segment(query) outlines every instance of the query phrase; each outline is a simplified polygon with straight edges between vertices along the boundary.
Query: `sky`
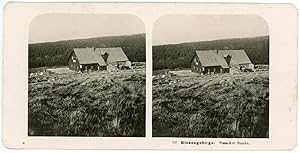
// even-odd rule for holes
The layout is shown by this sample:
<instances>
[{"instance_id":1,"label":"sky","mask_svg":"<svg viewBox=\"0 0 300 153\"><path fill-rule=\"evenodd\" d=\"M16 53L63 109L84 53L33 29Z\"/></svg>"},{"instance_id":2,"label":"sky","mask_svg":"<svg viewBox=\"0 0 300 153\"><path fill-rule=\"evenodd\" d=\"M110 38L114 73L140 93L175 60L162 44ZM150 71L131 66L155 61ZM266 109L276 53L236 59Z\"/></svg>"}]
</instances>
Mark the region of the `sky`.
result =
<instances>
[{"instance_id":1,"label":"sky","mask_svg":"<svg viewBox=\"0 0 300 153\"><path fill-rule=\"evenodd\" d=\"M126 35L141 33L145 33L144 30L144 25L142 21L137 17L133 15L125 14L115 14L117 15L107 14L98 15L92 14L46 14L37 17L33 19L30 25L29 34L29 43L51 42L55 41L75 39L86 38L107 36Z\"/></svg>"},{"instance_id":2,"label":"sky","mask_svg":"<svg viewBox=\"0 0 300 153\"><path fill-rule=\"evenodd\" d=\"M201 41L215 40L219 39L234 38L240 38L261 36L268 35L268 26L264 19L258 16L254 15L166 15L161 17L154 23L153 34L153 45L174 44L179 43Z\"/></svg>"}]
</instances>

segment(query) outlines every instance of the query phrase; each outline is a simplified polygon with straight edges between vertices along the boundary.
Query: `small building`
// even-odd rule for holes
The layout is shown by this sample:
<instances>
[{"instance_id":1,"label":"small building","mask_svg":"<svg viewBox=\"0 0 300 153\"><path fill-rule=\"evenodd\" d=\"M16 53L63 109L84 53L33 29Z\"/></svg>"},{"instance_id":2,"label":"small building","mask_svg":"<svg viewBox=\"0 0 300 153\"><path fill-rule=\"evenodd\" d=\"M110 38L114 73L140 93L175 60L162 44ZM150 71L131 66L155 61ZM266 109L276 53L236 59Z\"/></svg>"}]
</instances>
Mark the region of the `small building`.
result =
<instances>
[{"instance_id":1,"label":"small building","mask_svg":"<svg viewBox=\"0 0 300 153\"><path fill-rule=\"evenodd\" d=\"M214 52L218 54L226 59L228 64L230 67L243 68L247 69L254 70L254 64L253 64L244 50L215 50Z\"/></svg>"},{"instance_id":2,"label":"small building","mask_svg":"<svg viewBox=\"0 0 300 153\"><path fill-rule=\"evenodd\" d=\"M196 51L195 54L192 59L191 64L191 68L192 72L195 72L203 74L207 74L222 73L228 73L229 71L229 67L224 58L223 58L212 51L208 50L206 51Z\"/></svg>"},{"instance_id":3,"label":"small building","mask_svg":"<svg viewBox=\"0 0 300 153\"><path fill-rule=\"evenodd\" d=\"M69 69L72 70L79 72L79 71L83 72L84 71L100 71L105 70L107 69L107 65L102 57L98 55L98 54L94 52L94 48L74 48L68 59Z\"/></svg>"},{"instance_id":4,"label":"small building","mask_svg":"<svg viewBox=\"0 0 300 153\"><path fill-rule=\"evenodd\" d=\"M110 64L118 68L126 67L131 68L131 63L125 53L121 47L118 47L114 48L96 48L95 51L97 53L103 57L104 61L108 64Z\"/></svg>"},{"instance_id":5,"label":"small building","mask_svg":"<svg viewBox=\"0 0 300 153\"><path fill-rule=\"evenodd\" d=\"M191 68L193 72L195 72L203 74L224 73L228 73L230 70L230 68L237 68L242 69L240 70L247 69L254 70L254 66L248 56L244 50L204 50L202 51L196 51L195 54L192 59L191 64Z\"/></svg>"}]
</instances>

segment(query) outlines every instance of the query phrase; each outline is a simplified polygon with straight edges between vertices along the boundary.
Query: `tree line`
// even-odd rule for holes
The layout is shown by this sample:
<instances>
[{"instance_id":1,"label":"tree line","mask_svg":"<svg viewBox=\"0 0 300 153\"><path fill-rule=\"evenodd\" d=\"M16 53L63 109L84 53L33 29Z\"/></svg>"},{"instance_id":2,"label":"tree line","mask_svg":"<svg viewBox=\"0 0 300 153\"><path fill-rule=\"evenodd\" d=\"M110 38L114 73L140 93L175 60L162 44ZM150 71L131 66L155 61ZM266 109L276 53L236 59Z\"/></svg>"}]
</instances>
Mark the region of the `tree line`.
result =
<instances>
[{"instance_id":1,"label":"tree line","mask_svg":"<svg viewBox=\"0 0 300 153\"><path fill-rule=\"evenodd\" d=\"M153 69L156 70L164 69L185 68L190 68L190 62L196 50L204 50L237 49L235 50L241 49L245 50L251 61L255 64L269 64L269 36L259 36L261 37L243 38L225 39L219 40L207 41L197 42L193 42L177 44L161 45L152 47L153 59Z\"/></svg>"},{"instance_id":2,"label":"tree line","mask_svg":"<svg viewBox=\"0 0 300 153\"><path fill-rule=\"evenodd\" d=\"M74 48L78 48L93 47L97 48L110 47L121 47L124 51L130 61L137 62L145 62L146 58L145 53L145 34L135 34L133 35L115 36L101 37L84 39L68 40L54 42L50 42L31 44L28 45L29 57L28 56L29 62L29 68L42 67L60 66L64 66L68 65L68 58Z\"/></svg>"}]
</instances>

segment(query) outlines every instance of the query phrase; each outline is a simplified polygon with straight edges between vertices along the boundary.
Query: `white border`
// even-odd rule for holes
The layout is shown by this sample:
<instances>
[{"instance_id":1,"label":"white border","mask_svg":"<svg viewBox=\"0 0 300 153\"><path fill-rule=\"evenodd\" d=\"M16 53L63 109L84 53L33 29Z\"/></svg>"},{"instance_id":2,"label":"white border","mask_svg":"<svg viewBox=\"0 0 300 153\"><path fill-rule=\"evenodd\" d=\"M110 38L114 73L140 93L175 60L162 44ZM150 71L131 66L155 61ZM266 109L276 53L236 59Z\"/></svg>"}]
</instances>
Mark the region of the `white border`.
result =
<instances>
[{"instance_id":1,"label":"white border","mask_svg":"<svg viewBox=\"0 0 300 153\"><path fill-rule=\"evenodd\" d=\"M70 4L62 3L57 4L53 3L45 4L23 4L11 3L5 7L4 26L4 81L3 128L3 140L7 147L14 148L60 148L64 149L68 148L85 149L208 149L227 150L238 149L248 150L257 149L261 150L268 149L290 149L294 147L296 143L296 130L297 72L297 20L298 18L296 9L293 5L265 4L198 4L194 3L174 4L156 4L152 3L144 4L111 3L97 4L87 3L83 4L77 3ZM149 128L151 124L151 75L152 63L151 59L152 27L154 21L161 15L170 13L181 14L255 14L264 18L269 23L270 41L270 61L271 65L270 74L270 139L237 139L240 141L247 140L252 145L246 146L232 145L228 146L220 145L208 146L176 145L170 143L174 140L213 140L209 139L189 138L190 139L179 138L151 138L151 132ZM47 13L128 13L137 15L143 20L146 26L147 66L147 128L147 138L100 138L74 137L70 138L60 137L40 137L32 138L27 137L27 58L28 26L32 18L37 15Z\"/></svg>"}]
</instances>

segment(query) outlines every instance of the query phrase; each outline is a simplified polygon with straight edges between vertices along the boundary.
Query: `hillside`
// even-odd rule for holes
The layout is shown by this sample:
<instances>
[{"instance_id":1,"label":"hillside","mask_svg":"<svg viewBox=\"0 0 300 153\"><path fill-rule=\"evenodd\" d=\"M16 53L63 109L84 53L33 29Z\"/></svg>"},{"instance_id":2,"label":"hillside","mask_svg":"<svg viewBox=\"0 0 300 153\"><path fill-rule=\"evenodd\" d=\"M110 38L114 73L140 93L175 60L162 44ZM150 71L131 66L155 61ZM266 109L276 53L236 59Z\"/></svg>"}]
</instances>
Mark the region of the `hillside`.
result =
<instances>
[{"instance_id":1,"label":"hillside","mask_svg":"<svg viewBox=\"0 0 300 153\"><path fill-rule=\"evenodd\" d=\"M67 61L68 57L72 51L73 48L93 47L97 48L98 47L122 47L122 48L128 57L130 61L137 62L145 62L146 57L145 56L145 34L137 34L133 35L115 36L101 37L84 39L68 40L53 42L38 43L34 44L29 44L28 48L29 52L29 68L42 67L60 66L64 66L68 65Z\"/></svg>"},{"instance_id":2,"label":"hillside","mask_svg":"<svg viewBox=\"0 0 300 153\"><path fill-rule=\"evenodd\" d=\"M153 69L156 70L164 69L185 68L190 68L190 61L193 55L195 50L204 50L227 49L244 49L248 55L251 61L255 64L269 64L269 36L260 36L262 37L244 38L226 39L210 41L196 42L185 43L179 44L173 44L165 45L153 46L152 50L153 54Z\"/></svg>"},{"instance_id":3,"label":"hillside","mask_svg":"<svg viewBox=\"0 0 300 153\"><path fill-rule=\"evenodd\" d=\"M126 71L110 73L105 71L79 74L78 73L62 74L58 74L46 72L31 73L29 77L28 84L28 135L33 136L102 136L106 137L121 136L130 136L141 137L145 136L145 72L144 71Z\"/></svg>"},{"instance_id":4,"label":"hillside","mask_svg":"<svg viewBox=\"0 0 300 153\"><path fill-rule=\"evenodd\" d=\"M264 138L269 137L268 133L269 123L269 84L268 71L260 71L256 72L247 72L235 74L218 74L210 76L203 76L199 75L182 77L167 75L155 75L153 82L153 119L152 124L154 137L193 137L216 138L253 138L257 137Z\"/></svg>"}]
</instances>

